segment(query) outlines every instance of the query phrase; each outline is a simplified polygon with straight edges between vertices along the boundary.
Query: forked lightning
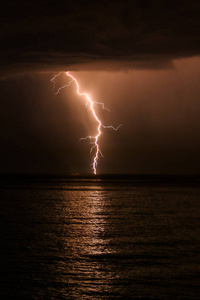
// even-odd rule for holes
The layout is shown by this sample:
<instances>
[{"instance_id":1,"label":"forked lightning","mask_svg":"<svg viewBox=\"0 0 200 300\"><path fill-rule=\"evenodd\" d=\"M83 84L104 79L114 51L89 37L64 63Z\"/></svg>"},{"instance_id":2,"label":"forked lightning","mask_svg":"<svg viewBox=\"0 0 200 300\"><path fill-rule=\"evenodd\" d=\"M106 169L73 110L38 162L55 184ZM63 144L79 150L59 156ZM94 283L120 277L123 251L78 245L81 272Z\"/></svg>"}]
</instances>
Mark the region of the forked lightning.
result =
<instances>
[{"instance_id":1,"label":"forked lightning","mask_svg":"<svg viewBox=\"0 0 200 300\"><path fill-rule=\"evenodd\" d=\"M86 139L90 139L93 146L91 147L90 154L95 148L95 156L92 165L93 171L95 175L97 172L97 168L99 156L99 153L102 157L103 155L99 147L99 139L102 133L101 129L104 128L110 128L114 130L118 130L121 125L115 128L115 127L107 125L108 126L103 125L97 115L95 111L94 104L99 104L101 105L103 109L108 109L104 107L104 103L98 102L92 100L87 93L81 93L80 90L78 81L68 72L65 73L70 79L69 83L59 88L55 94L59 94L60 90L66 87L69 87L72 82L75 82L77 89L77 94L86 98L86 106L90 105L89 106L90 110L94 118L97 122L98 123L96 136L88 136L84 138L81 138L81 140ZM50 80L53 82L53 90L55 87L55 81L56 77L61 76L61 71Z\"/></svg>"}]
</instances>

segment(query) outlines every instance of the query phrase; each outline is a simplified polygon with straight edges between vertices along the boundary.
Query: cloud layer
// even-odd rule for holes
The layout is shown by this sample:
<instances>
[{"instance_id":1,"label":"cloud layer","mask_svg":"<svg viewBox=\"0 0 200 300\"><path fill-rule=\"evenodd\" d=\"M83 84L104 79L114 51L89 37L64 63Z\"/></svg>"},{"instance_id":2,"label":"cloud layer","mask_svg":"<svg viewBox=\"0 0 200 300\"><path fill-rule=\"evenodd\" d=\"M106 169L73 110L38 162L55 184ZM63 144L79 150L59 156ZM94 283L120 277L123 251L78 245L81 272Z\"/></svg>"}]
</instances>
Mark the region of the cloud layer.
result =
<instances>
[{"instance_id":1,"label":"cloud layer","mask_svg":"<svg viewBox=\"0 0 200 300\"><path fill-rule=\"evenodd\" d=\"M200 3L196 1L145 1L141 0L137 1L86 1L60 1L25 1L9 1L1 5L0 14L0 34L1 42L0 51L1 71L6 72L29 70L60 70L65 69L78 70L99 68L103 69L128 68L165 68L171 66L171 60L175 58L191 56L200 54L200 36L199 32L200 24Z\"/></svg>"}]
</instances>

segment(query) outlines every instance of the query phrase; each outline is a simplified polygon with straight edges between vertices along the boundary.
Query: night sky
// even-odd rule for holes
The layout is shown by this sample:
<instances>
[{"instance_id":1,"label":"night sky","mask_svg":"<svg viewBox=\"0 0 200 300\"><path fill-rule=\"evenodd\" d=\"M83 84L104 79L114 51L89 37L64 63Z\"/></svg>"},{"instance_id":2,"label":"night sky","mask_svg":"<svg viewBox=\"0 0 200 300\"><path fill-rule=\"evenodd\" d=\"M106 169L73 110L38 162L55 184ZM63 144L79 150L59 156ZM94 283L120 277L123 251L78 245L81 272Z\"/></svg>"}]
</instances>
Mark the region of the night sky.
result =
<instances>
[{"instance_id":1,"label":"night sky","mask_svg":"<svg viewBox=\"0 0 200 300\"><path fill-rule=\"evenodd\" d=\"M0 155L0 173L88 173L92 172L91 164L93 159L88 141L80 141L81 137L95 134L95 124L82 98L76 96L75 85L65 88L56 96L50 79L60 71L70 71L79 80L81 91L88 93L94 100L104 102L110 113L97 106L98 115L102 118L103 124L117 126L123 124L118 131L104 129L100 144L104 157L99 160L98 173L168 174L200 174L200 168L200 5L200 1L174 1L146 0L130 1L40 1L30 1L18 0L0 4L0 138L1 142ZM67 83L68 80L64 73L56 80L55 89Z\"/></svg>"}]
</instances>

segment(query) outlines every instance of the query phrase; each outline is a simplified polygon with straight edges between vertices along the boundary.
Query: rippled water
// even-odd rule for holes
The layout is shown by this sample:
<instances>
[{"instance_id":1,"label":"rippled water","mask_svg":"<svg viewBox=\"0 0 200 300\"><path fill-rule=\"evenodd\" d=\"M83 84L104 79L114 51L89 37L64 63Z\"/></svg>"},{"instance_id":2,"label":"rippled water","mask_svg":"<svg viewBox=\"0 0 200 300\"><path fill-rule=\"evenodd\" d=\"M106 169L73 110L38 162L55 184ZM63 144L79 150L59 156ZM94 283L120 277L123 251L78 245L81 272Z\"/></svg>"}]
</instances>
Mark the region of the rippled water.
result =
<instances>
[{"instance_id":1,"label":"rippled water","mask_svg":"<svg viewBox=\"0 0 200 300\"><path fill-rule=\"evenodd\" d=\"M1 220L1 280L0 299L65 299L199 299L199 242L200 188L196 186L143 183L138 184L133 180L73 179L53 179L37 179L14 181L8 184L4 182L1 186L0 214Z\"/></svg>"}]
</instances>

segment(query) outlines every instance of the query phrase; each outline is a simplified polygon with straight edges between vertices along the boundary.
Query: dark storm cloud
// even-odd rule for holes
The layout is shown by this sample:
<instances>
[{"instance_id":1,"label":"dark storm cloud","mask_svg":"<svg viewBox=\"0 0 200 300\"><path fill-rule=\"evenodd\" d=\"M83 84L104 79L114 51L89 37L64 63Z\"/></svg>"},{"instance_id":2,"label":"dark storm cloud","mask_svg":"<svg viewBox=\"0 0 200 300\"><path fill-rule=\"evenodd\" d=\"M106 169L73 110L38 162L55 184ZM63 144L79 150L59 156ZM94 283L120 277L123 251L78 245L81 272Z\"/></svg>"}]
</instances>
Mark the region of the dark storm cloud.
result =
<instances>
[{"instance_id":1,"label":"dark storm cloud","mask_svg":"<svg viewBox=\"0 0 200 300\"><path fill-rule=\"evenodd\" d=\"M172 58L191 56L200 54L200 17L200 1L162 1L158 0L146 1L142 0L128 1L40 1L23 1L11 1L1 4L0 13L0 52L1 72L36 70L42 71L68 68L72 69L113 68L155 68L170 67Z\"/></svg>"}]
</instances>

